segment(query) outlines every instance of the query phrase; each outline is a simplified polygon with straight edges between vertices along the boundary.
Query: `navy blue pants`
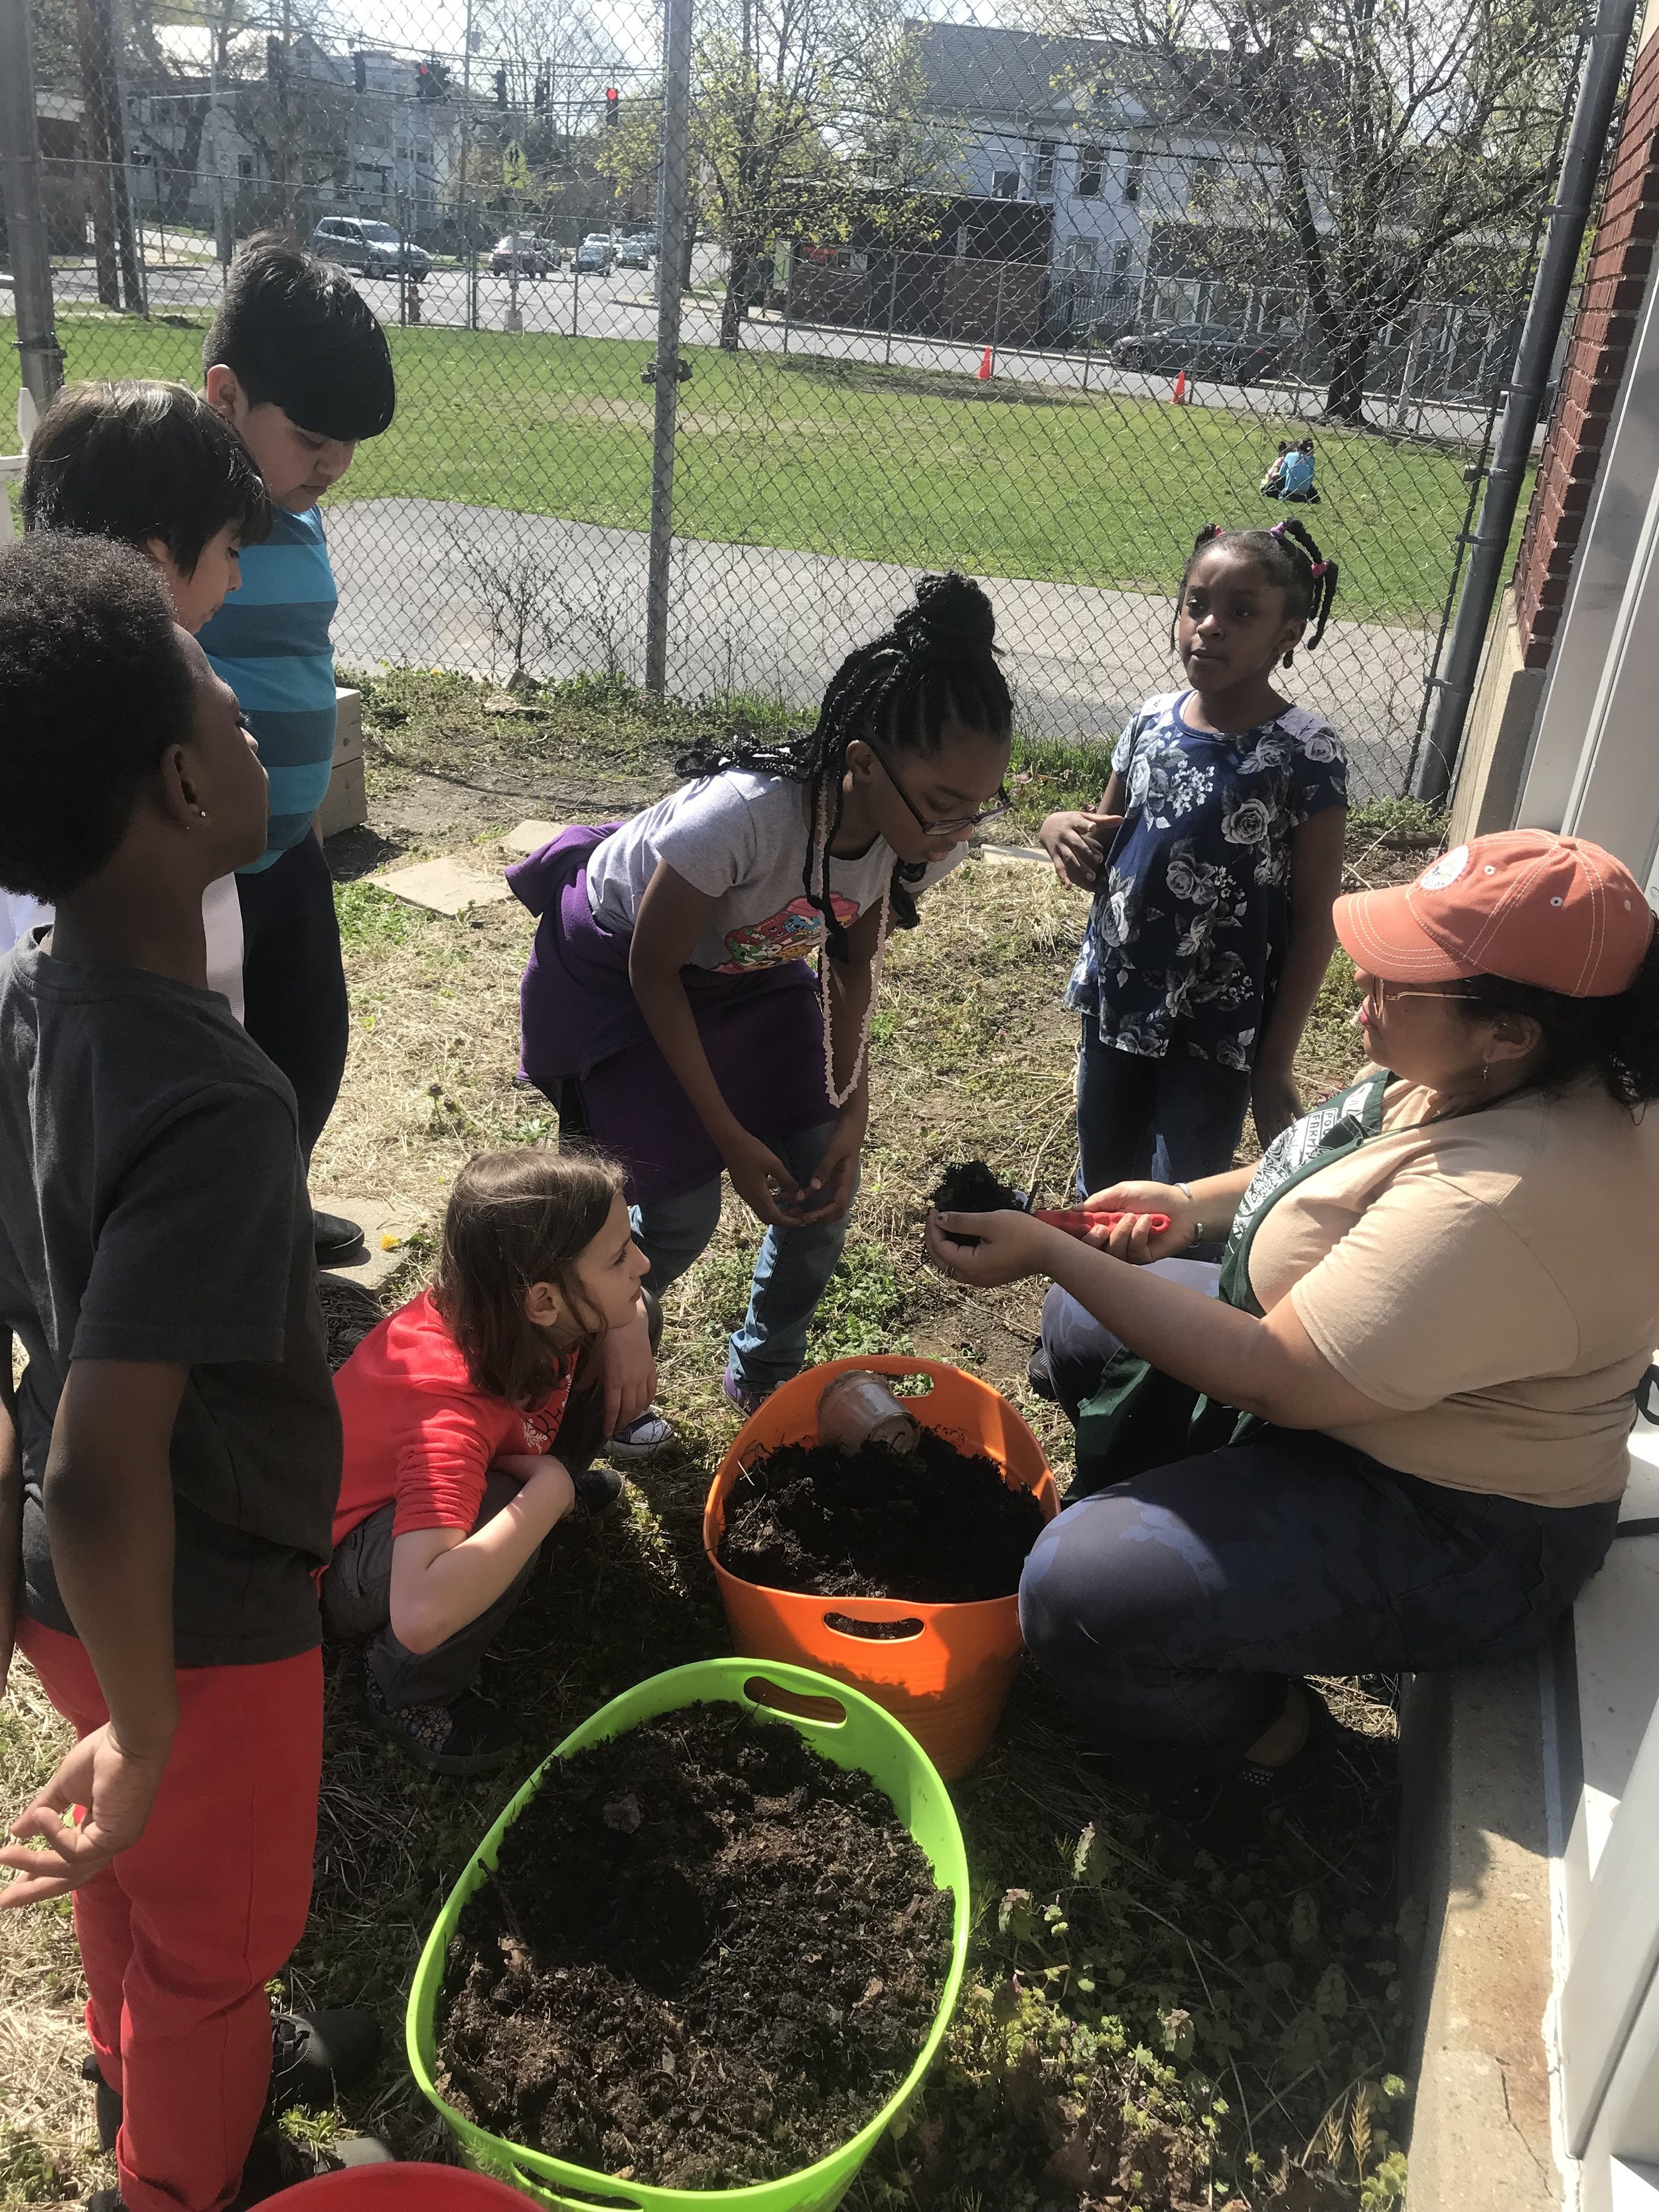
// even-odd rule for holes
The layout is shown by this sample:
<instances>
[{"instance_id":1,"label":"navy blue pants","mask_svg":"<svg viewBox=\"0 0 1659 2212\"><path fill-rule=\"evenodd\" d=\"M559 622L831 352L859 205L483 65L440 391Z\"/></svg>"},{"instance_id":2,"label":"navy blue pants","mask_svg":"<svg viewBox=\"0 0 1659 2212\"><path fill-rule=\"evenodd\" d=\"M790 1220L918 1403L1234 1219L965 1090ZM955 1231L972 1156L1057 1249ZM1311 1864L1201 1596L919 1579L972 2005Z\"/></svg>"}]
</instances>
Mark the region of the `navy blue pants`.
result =
<instances>
[{"instance_id":1,"label":"navy blue pants","mask_svg":"<svg viewBox=\"0 0 1659 2212\"><path fill-rule=\"evenodd\" d=\"M349 1037L349 1007L331 869L318 840L310 832L264 870L236 878L244 930L243 987L246 1030L287 1078L296 1094L301 1146L307 1161L337 1098L346 1061Z\"/></svg>"},{"instance_id":2,"label":"navy blue pants","mask_svg":"<svg viewBox=\"0 0 1659 2212\"><path fill-rule=\"evenodd\" d=\"M1554 1510L1444 1487L1397 1472L1321 1433L1266 1430L1257 1440L1180 1461L1079 1500L1050 1523L1027 1560L1019 1596L1025 1642L1090 1736L1230 1757L1243 1752L1279 1713L1290 1676L1433 1670L1512 1656L1540 1644L1604 1557L1617 1522L1617 1503Z\"/></svg>"},{"instance_id":3,"label":"navy blue pants","mask_svg":"<svg viewBox=\"0 0 1659 2212\"><path fill-rule=\"evenodd\" d=\"M1249 1100L1250 1075L1206 1060L1170 1056L1152 1058L1122 1051L1102 1042L1095 1019L1084 1017L1077 1091L1080 1192L1086 1195L1123 1180L1152 1177L1164 1182L1190 1182L1231 1169Z\"/></svg>"}]
</instances>

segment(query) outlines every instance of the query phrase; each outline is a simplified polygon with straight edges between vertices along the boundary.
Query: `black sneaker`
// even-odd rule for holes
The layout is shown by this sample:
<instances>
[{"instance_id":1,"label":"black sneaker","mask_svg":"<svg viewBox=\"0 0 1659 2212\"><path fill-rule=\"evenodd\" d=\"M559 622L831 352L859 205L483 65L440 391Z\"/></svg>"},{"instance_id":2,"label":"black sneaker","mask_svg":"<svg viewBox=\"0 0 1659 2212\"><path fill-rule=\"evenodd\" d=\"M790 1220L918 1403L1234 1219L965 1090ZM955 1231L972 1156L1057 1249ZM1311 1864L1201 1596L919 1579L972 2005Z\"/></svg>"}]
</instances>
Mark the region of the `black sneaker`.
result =
<instances>
[{"instance_id":1,"label":"black sneaker","mask_svg":"<svg viewBox=\"0 0 1659 2212\"><path fill-rule=\"evenodd\" d=\"M273 2062L267 2110L275 2114L297 2105L313 2108L331 2107L340 2089L349 2087L370 2073L380 2052L380 2033L375 2014L364 2008L338 2008L307 2014L276 2014L272 2024Z\"/></svg>"},{"instance_id":2,"label":"black sneaker","mask_svg":"<svg viewBox=\"0 0 1659 2212\"><path fill-rule=\"evenodd\" d=\"M366 2009L343 2008L308 2014L275 2014L272 2020L272 2072L265 2112L269 2117L295 2105L325 2108L334 2104L337 2089L352 2087L372 2069L379 2052L380 2036L376 2015ZM89 2051L81 2063L82 2077L94 2084L100 2150L112 2152L123 2118L124 2099L104 2081L96 2056ZM118 2191L105 2191L111 2203L99 2212L122 2212Z\"/></svg>"},{"instance_id":3,"label":"black sneaker","mask_svg":"<svg viewBox=\"0 0 1659 2212\"><path fill-rule=\"evenodd\" d=\"M331 2172L349 2167L394 2162L394 2153L377 2137L356 2135L337 2136L317 2146L298 2142L268 2126L256 2137L244 2167L240 2186L228 2212L247 2212L249 2208Z\"/></svg>"},{"instance_id":4,"label":"black sneaker","mask_svg":"<svg viewBox=\"0 0 1659 2212\"><path fill-rule=\"evenodd\" d=\"M587 1518L601 1515L615 1506L622 1495L623 1478L613 1470L595 1466L572 1475L577 1511Z\"/></svg>"},{"instance_id":5,"label":"black sneaker","mask_svg":"<svg viewBox=\"0 0 1659 2212\"><path fill-rule=\"evenodd\" d=\"M366 1668L360 1674L358 1703L362 1718L402 1752L415 1765L436 1773L465 1777L495 1771L511 1761L519 1747L518 1729L499 1706L471 1690L448 1704L420 1704L390 1709L378 1684Z\"/></svg>"},{"instance_id":6,"label":"black sneaker","mask_svg":"<svg viewBox=\"0 0 1659 2212\"><path fill-rule=\"evenodd\" d=\"M364 1235L361 1225L347 1218L313 1208L312 1217L315 1255L319 1267L333 1266L358 1256L364 1249Z\"/></svg>"},{"instance_id":7,"label":"black sneaker","mask_svg":"<svg viewBox=\"0 0 1659 2212\"><path fill-rule=\"evenodd\" d=\"M126 2212L126 2208L118 2189L102 2188L94 2191L86 2201L85 2212Z\"/></svg>"}]
</instances>

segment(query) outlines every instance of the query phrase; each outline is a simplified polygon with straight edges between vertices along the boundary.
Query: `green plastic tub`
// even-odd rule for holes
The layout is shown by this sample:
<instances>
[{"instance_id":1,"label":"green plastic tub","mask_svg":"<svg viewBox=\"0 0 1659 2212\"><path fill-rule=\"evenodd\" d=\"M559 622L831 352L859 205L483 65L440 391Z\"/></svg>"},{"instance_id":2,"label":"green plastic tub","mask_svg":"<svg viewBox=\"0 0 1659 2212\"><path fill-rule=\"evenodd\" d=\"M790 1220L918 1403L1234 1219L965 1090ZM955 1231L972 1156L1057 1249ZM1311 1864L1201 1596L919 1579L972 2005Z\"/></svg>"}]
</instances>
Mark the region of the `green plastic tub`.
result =
<instances>
[{"instance_id":1,"label":"green plastic tub","mask_svg":"<svg viewBox=\"0 0 1659 2212\"><path fill-rule=\"evenodd\" d=\"M728 2191L684 2191L624 2182L497 2137L464 2119L434 2087L436 2009L449 1942L463 1905L495 1863L501 1836L540 1784L550 1759L508 1804L453 1889L423 1948L405 2016L407 2051L416 2083L452 2128L467 2165L514 2184L532 2198L565 2212L824 2212L839 2203L874 2146L913 2098L942 2043L958 1996L966 1963L969 1911L969 1876L963 1838L945 1786L920 1747L900 1724L860 1692L803 1668L741 1658L696 1662L658 1674L612 1700L558 1746L552 1759L572 1754L667 1712L699 1702L732 1702L757 1711L767 1720L797 1728L822 1754L843 1767L862 1769L884 1790L932 1865L939 1886L954 1893L953 1957L932 2032L900 2089L855 2137L810 2167L782 2179ZM807 1711L781 1711L772 1692Z\"/></svg>"}]
</instances>

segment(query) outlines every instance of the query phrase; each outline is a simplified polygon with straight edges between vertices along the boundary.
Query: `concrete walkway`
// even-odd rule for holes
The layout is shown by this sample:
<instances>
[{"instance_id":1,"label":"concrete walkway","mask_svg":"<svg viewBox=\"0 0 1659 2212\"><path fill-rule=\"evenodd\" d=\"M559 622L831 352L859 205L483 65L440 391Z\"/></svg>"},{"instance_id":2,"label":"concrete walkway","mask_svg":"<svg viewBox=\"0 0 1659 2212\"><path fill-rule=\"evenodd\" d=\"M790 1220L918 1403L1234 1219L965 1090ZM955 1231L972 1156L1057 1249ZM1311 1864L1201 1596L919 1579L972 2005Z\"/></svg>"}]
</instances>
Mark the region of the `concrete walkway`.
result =
<instances>
[{"instance_id":1,"label":"concrete walkway","mask_svg":"<svg viewBox=\"0 0 1659 2212\"><path fill-rule=\"evenodd\" d=\"M645 533L446 502L396 498L343 502L328 508L327 526L341 595L335 652L343 666L404 661L507 677L514 666L514 635L522 629L525 665L549 678L591 671L642 676L647 550ZM751 692L808 709L847 651L884 628L913 593L915 569L763 547L676 540L668 665L669 690L684 698ZM988 578L1022 731L1066 739L1113 737L1136 703L1178 679L1169 643L1170 601L1156 594ZM1355 798L1398 792L1428 672L1433 635L1425 629L1336 621L1317 653L1300 655L1285 687L1300 702L1328 717L1349 743Z\"/></svg>"}]
</instances>

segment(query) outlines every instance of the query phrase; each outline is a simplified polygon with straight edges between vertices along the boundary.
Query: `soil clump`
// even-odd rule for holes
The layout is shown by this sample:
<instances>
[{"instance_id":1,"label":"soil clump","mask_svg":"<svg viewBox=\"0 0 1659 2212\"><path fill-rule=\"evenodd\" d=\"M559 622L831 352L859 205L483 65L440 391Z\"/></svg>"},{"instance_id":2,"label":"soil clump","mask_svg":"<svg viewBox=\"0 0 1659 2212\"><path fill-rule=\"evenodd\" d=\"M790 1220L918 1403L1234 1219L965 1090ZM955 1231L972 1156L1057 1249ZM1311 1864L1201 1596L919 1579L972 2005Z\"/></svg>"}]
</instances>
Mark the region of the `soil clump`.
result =
<instances>
[{"instance_id":1,"label":"soil clump","mask_svg":"<svg viewBox=\"0 0 1659 2212\"><path fill-rule=\"evenodd\" d=\"M971 1602L1013 1595L1024 1562L1045 1522L1032 1493L1010 1486L990 1456L965 1453L937 1431L925 1428L913 1453L873 1441L848 1454L832 1445L785 1443L756 1456L727 1494L720 1564L741 1579L784 1590L833 1596L879 1597L922 1603Z\"/></svg>"},{"instance_id":2,"label":"soil clump","mask_svg":"<svg viewBox=\"0 0 1659 2212\"><path fill-rule=\"evenodd\" d=\"M930 1195L929 1204L938 1211L973 1212L1001 1210L1027 1210L1024 1196L1000 1181L984 1162L951 1163L944 1169L939 1185Z\"/></svg>"},{"instance_id":3,"label":"soil clump","mask_svg":"<svg viewBox=\"0 0 1659 2212\"><path fill-rule=\"evenodd\" d=\"M930 2032L951 1957L952 1903L887 1798L867 1777L825 1760L790 1726L755 1721L744 1708L704 1703L655 1720L555 1765L502 1840L498 1869L469 1899L451 1945L438 2015L439 2087L465 2116L497 2136L623 2179L682 2189L732 2188L785 2176L829 2154L872 2119L908 2074Z\"/></svg>"}]
</instances>

